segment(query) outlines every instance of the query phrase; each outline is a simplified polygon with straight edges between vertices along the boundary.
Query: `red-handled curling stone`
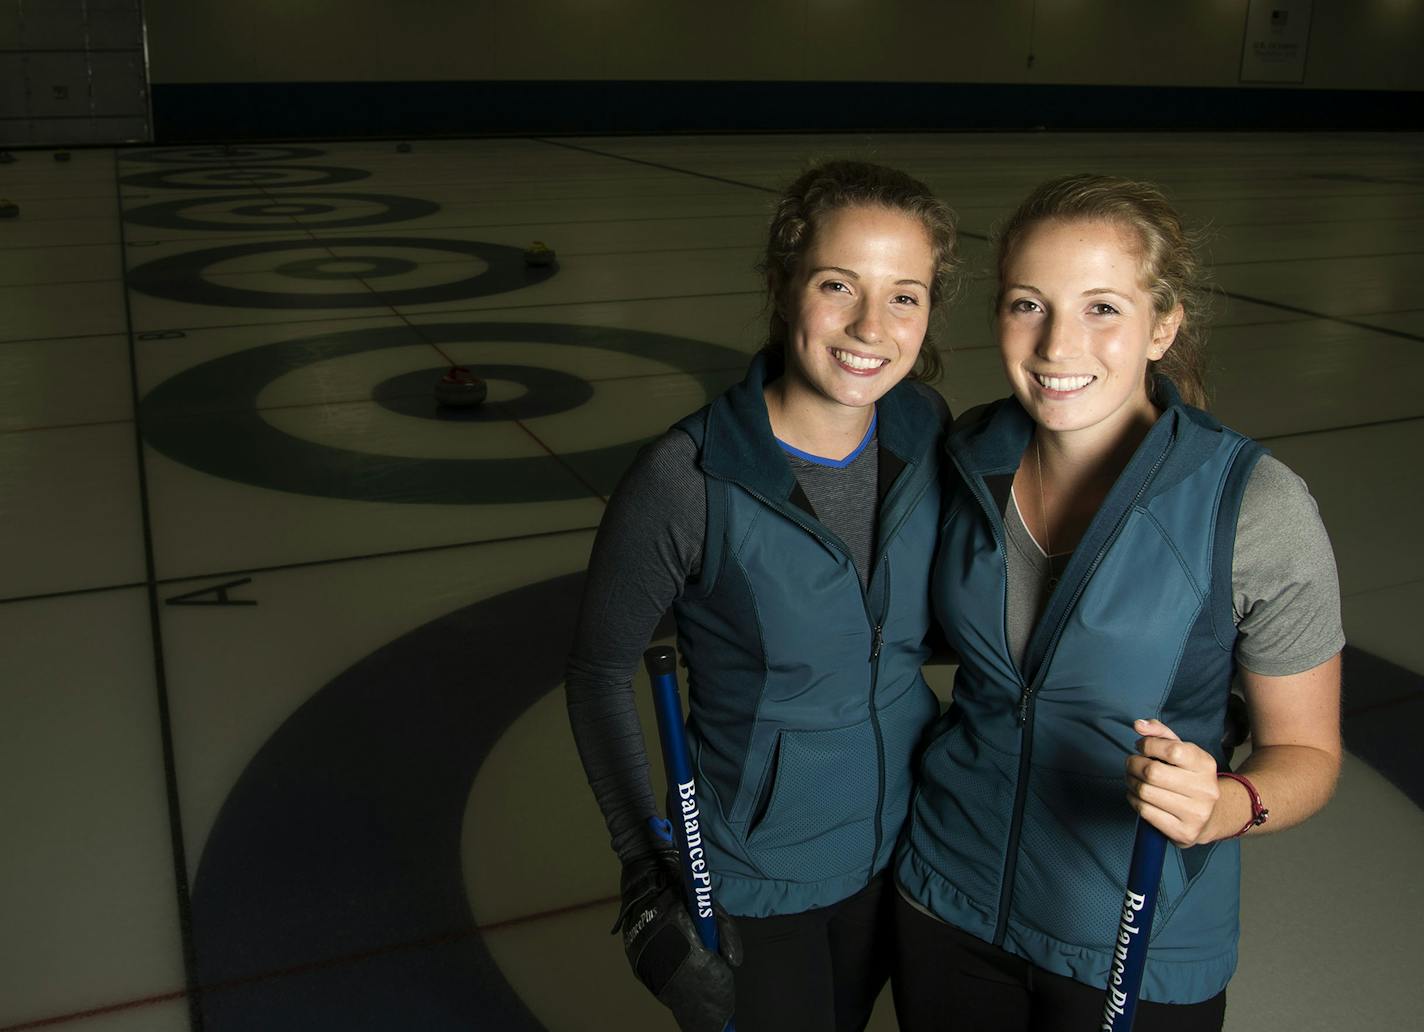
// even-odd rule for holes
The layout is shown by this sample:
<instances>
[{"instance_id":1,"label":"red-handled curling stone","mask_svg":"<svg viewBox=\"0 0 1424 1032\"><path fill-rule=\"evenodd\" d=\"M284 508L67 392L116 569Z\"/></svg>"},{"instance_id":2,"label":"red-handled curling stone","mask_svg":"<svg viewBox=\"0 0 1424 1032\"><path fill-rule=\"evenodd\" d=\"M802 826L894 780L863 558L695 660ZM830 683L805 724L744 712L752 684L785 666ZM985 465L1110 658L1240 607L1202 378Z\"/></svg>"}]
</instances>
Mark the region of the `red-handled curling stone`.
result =
<instances>
[{"instance_id":1,"label":"red-handled curling stone","mask_svg":"<svg viewBox=\"0 0 1424 1032\"><path fill-rule=\"evenodd\" d=\"M452 407L471 407L479 405L486 399L488 391L486 382L476 376L467 368L454 366L439 379L435 386L435 399L441 405Z\"/></svg>"}]
</instances>

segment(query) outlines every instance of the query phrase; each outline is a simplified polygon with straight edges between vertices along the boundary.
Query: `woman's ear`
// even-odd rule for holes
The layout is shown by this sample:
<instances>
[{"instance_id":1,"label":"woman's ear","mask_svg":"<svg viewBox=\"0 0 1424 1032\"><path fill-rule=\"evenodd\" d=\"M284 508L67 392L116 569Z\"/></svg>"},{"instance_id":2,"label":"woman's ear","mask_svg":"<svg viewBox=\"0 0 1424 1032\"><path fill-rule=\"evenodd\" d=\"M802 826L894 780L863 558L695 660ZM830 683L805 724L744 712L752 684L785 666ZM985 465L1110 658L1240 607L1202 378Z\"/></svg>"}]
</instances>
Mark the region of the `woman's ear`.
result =
<instances>
[{"instance_id":1,"label":"woman's ear","mask_svg":"<svg viewBox=\"0 0 1424 1032\"><path fill-rule=\"evenodd\" d=\"M1168 313L1159 318L1154 326L1152 342L1149 352L1149 358L1156 361L1161 359L1173 344L1185 314L1183 306L1179 303Z\"/></svg>"}]
</instances>

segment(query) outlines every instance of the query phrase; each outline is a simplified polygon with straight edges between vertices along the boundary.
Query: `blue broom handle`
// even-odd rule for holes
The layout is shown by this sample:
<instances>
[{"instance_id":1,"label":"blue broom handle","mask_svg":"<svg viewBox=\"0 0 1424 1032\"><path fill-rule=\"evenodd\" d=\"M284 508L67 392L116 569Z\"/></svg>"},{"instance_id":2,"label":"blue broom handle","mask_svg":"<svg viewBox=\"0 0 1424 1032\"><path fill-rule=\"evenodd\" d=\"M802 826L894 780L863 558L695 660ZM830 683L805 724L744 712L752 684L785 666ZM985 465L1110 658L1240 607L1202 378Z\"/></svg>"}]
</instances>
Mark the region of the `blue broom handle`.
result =
<instances>
[{"instance_id":1,"label":"blue broom handle","mask_svg":"<svg viewBox=\"0 0 1424 1032\"><path fill-rule=\"evenodd\" d=\"M668 816L682 863L689 912L703 944L714 953L719 949L718 930L712 903L711 876L701 838L701 820L696 785L687 740L677 679L675 650L668 646L654 646L643 654L651 681L668 788Z\"/></svg>"},{"instance_id":2,"label":"blue broom handle","mask_svg":"<svg viewBox=\"0 0 1424 1032\"><path fill-rule=\"evenodd\" d=\"M1148 952L1148 947L1167 845L1165 835L1139 816L1124 901L1110 962L1100 1032L1131 1032Z\"/></svg>"}]
</instances>

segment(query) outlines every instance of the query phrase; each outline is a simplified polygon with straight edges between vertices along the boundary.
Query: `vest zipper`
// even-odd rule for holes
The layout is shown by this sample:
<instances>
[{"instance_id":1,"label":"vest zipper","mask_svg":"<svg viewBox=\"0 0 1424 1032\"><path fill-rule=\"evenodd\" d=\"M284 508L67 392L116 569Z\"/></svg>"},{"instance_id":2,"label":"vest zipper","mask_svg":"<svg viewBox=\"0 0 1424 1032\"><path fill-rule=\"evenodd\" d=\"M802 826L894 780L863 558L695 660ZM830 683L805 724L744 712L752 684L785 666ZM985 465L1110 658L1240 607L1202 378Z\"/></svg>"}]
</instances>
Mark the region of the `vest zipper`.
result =
<instances>
[{"instance_id":1,"label":"vest zipper","mask_svg":"<svg viewBox=\"0 0 1424 1032\"><path fill-rule=\"evenodd\" d=\"M870 658L870 682L868 705L876 749L878 781L874 821L875 833L867 870L867 882L873 877L875 865L882 843L882 826L885 791L885 748L876 703L876 695L878 680L878 660L882 644L881 625L876 623L873 632L873 646Z\"/></svg>"},{"instance_id":2,"label":"vest zipper","mask_svg":"<svg viewBox=\"0 0 1424 1032\"><path fill-rule=\"evenodd\" d=\"M888 609L891 587L889 583L888 549L890 540L895 536L929 489L932 478L924 483L916 495L903 508L899 521L887 532L882 535L876 527L877 544L884 544L885 549L867 573L866 586L861 592L867 616L873 628L872 651L870 657L870 686L868 698L868 707L877 753L877 793L874 840L867 873L867 880L874 875L875 864L883 842L883 817L886 788L885 747L878 712L877 700L879 659L883 644L883 618ZM882 614L878 617L871 612L868 591L877 567L883 570L885 581L882 593ZM906 464L905 471L912 469L911 464Z\"/></svg>"},{"instance_id":3,"label":"vest zipper","mask_svg":"<svg viewBox=\"0 0 1424 1032\"><path fill-rule=\"evenodd\" d=\"M1015 873L1017 845L1020 832L1022 806L1026 794L1027 766L1031 727L1025 735L1024 730L1031 715L1028 704L1029 696L1017 663L1010 657L1013 668L1018 677L1021 689L1018 725L1021 729L1020 759L1009 835L1001 878L998 912L992 944L997 947L1002 946L1007 924L1008 905L1011 899L1010 887ZM964 469L958 457L950 455L963 480L970 488L987 519L997 547L1003 557L1004 581L1007 590L1009 570L1006 539L1001 532L1000 517L982 485L982 477L969 475ZM1002 634L1007 644L1006 612L1001 619L1004 624Z\"/></svg>"},{"instance_id":4,"label":"vest zipper","mask_svg":"<svg viewBox=\"0 0 1424 1032\"><path fill-rule=\"evenodd\" d=\"M1109 549L1119 534L1128 516L1137 505L1146 489L1152 482L1174 440L1174 435L1168 441L1131 501L1124 509L1113 530L1095 556L1084 576L1079 580L1056 628L1049 647L1030 686L1025 687L1020 702L1019 725L1025 725L1035 695L1041 687L1047 667L1060 639L1068 617Z\"/></svg>"},{"instance_id":5,"label":"vest zipper","mask_svg":"<svg viewBox=\"0 0 1424 1032\"><path fill-rule=\"evenodd\" d=\"M1012 895L1031 762L1034 704L1070 614L1094 573L1119 534L1127 518L1155 477L1175 439L1174 434L1168 440L1131 501L1126 507L1085 573L1078 581L1068 605L1064 609L1031 684L1023 687L1019 702L1017 723L1020 729L1021 743L1015 796L1002 876L998 914L992 944L1001 948L1006 934ZM970 486L989 520L996 543L1004 555L1006 585L1008 566L1006 543L1000 534L998 518L981 487L981 478L964 475L964 479ZM954 461L963 476L964 472L956 456ZM1024 680L1019 672L1020 684Z\"/></svg>"}]
</instances>

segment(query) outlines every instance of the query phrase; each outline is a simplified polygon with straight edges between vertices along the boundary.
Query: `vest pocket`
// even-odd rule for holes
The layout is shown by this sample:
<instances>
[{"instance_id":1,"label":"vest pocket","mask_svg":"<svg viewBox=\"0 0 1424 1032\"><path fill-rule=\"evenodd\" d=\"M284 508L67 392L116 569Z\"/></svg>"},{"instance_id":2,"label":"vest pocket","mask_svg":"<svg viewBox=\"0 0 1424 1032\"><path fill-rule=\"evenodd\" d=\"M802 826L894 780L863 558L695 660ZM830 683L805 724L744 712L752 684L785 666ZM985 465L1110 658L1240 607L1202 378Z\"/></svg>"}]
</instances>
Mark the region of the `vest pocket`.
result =
<instances>
[{"instance_id":1,"label":"vest pocket","mask_svg":"<svg viewBox=\"0 0 1424 1032\"><path fill-rule=\"evenodd\" d=\"M1015 917L1050 937L1081 948L1106 950L1113 941L1119 922L1137 820L1127 800L1123 775L1094 775L1034 767L1024 809L1014 890ZM1158 900L1158 917L1180 896L1180 851L1169 845Z\"/></svg>"},{"instance_id":2,"label":"vest pocket","mask_svg":"<svg viewBox=\"0 0 1424 1032\"><path fill-rule=\"evenodd\" d=\"M879 787L878 759L870 720L830 730L805 731L783 730L778 734L770 785L760 818L749 826L745 843L751 860L770 879L812 883L869 867L874 843L874 816Z\"/></svg>"},{"instance_id":3,"label":"vest pocket","mask_svg":"<svg viewBox=\"0 0 1424 1032\"><path fill-rule=\"evenodd\" d=\"M1210 937L1195 935L1186 925L1207 926L1222 922L1234 930L1236 894L1239 890L1239 854L1233 855L1230 840L1221 840L1185 849L1170 847L1164 868L1153 932L1154 944L1161 935L1178 942L1185 937L1213 941ZM1183 911L1182 920L1173 920L1180 906L1191 894L1194 902Z\"/></svg>"}]
</instances>

